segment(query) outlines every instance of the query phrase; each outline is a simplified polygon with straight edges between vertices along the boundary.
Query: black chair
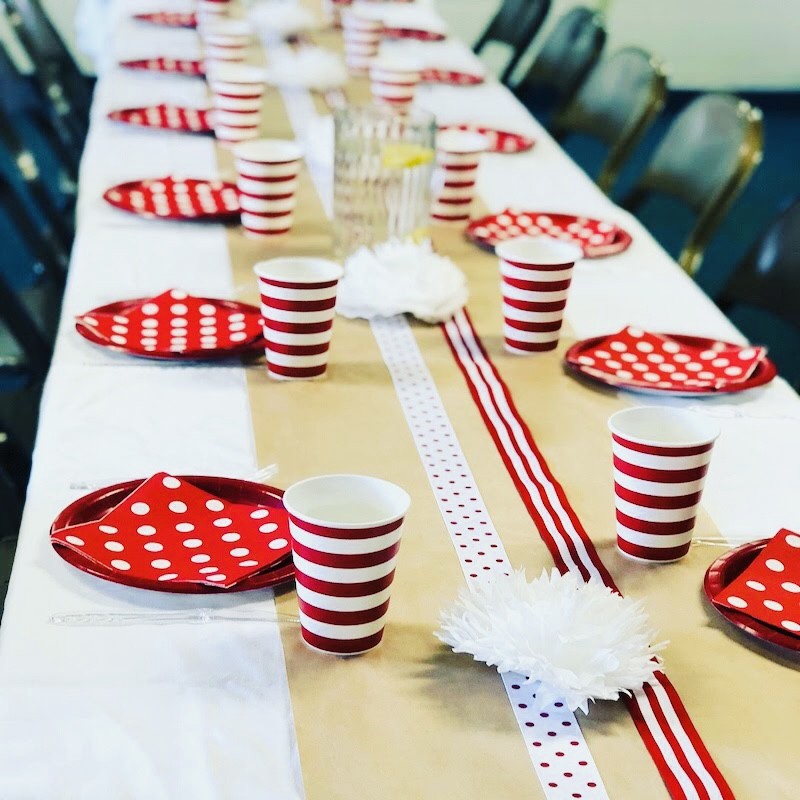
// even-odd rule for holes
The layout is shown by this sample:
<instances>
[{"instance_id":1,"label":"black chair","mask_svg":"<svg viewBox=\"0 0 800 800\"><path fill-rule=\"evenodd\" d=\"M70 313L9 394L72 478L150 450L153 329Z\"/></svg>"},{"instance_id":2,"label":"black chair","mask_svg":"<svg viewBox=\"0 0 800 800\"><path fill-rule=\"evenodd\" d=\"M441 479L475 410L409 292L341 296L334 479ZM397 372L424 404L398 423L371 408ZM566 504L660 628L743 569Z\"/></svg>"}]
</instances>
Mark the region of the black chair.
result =
<instances>
[{"instance_id":1,"label":"black chair","mask_svg":"<svg viewBox=\"0 0 800 800\"><path fill-rule=\"evenodd\" d=\"M514 94L538 117L543 117L547 112L561 109L571 100L592 68L600 58L607 36L601 16L596 12L582 6L576 6L561 17L546 38L533 63L525 75L514 88Z\"/></svg>"},{"instance_id":2,"label":"black chair","mask_svg":"<svg viewBox=\"0 0 800 800\"><path fill-rule=\"evenodd\" d=\"M72 138L62 125L54 110L34 77L20 73L4 48L0 45L0 104L8 117L12 118L22 137L35 152L38 160L47 164L52 184L62 194L71 195L70 201L74 202L80 159L80 149L75 147Z\"/></svg>"},{"instance_id":3,"label":"black chair","mask_svg":"<svg viewBox=\"0 0 800 800\"><path fill-rule=\"evenodd\" d=\"M623 207L636 212L650 196L664 194L685 203L696 214L696 221L678 258L679 263L692 276L699 269L707 245L736 198L746 185L763 156L763 125L761 111L738 97L724 94L706 94L694 100L675 118L654 153L643 175L622 202Z\"/></svg>"},{"instance_id":4,"label":"black chair","mask_svg":"<svg viewBox=\"0 0 800 800\"><path fill-rule=\"evenodd\" d=\"M778 216L738 266L717 299L717 304L727 313L738 304L753 306L780 318L800 332L800 198L795 198Z\"/></svg>"},{"instance_id":5,"label":"black chair","mask_svg":"<svg viewBox=\"0 0 800 800\"><path fill-rule=\"evenodd\" d=\"M34 75L42 92L51 104L56 116L73 146L80 150L86 137L92 92L92 81L82 74L72 56L38 0L3 0L7 18L15 34L34 66Z\"/></svg>"},{"instance_id":6,"label":"black chair","mask_svg":"<svg viewBox=\"0 0 800 800\"><path fill-rule=\"evenodd\" d=\"M52 254L54 260L62 269L66 269L74 234L74 227L71 220L71 211L58 205L43 180L40 167L34 154L24 143L12 125L11 120L0 110L0 144L5 168L10 174L10 178L24 195L27 202L23 202L40 234L42 247L46 247Z\"/></svg>"},{"instance_id":7,"label":"black chair","mask_svg":"<svg viewBox=\"0 0 800 800\"><path fill-rule=\"evenodd\" d=\"M599 63L590 74L570 103L556 115L550 129L557 140L562 141L571 134L587 135L603 143L607 149L607 155L596 180L599 187L607 194L616 181L622 166L665 105L667 90L666 76L661 64L643 49L630 47L619 50Z\"/></svg>"},{"instance_id":8,"label":"black chair","mask_svg":"<svg viewBox=\"0 0 800 800\"><path fill-rule=\"evenodd\" d=\"M541 26L550 8L550 0L504 0L502 5L472 49L479 54L489 42L497 42L511 46L512 54L501 76L502 82L507 83L523 55Z\"/></svg>"}]
</instances>

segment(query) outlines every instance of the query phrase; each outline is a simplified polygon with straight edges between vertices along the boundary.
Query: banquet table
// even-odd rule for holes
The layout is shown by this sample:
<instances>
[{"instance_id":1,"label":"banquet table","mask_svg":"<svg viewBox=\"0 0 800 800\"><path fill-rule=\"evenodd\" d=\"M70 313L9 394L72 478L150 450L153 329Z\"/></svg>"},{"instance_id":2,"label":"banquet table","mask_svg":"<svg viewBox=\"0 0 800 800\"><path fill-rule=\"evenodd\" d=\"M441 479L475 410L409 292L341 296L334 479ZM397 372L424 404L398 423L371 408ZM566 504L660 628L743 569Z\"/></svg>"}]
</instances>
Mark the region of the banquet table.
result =
<instances>
[{"instance_id":1,"label":"banquet table","mask_svg":"<svg viewBox=\"0 0 800 800\"><path fill-rule=\"evenodd\" d=\"M470 288L469 314L444 327L395 318L371 323L337 318L328 376L323 382L271 382L262 363L175 364L146 362L91 346L75 334L74 316L101 304L178 288L202 296L257 301L253 263L281 254L331 256L332 159L323 146L326 100L303 89L269 90L263 135L303 141L307 154L295 230L279 245L246 239L238 227L146 220L112 209L101 197L109 186L128 180L169 175L234 178L232 158L210 138L128 128L106 119L112 109L162 102L201 106L208 102L202 79L125 72L115 62L151 56L198 57L196 33L136 24L131 13L186 7L177 0L111 0L104 54L80 176L77 231L57 346L46 385L26 508L0 632L0 792L2 800L222 798L603 798L796 798L800 779L796 742L800 694L793 662L746 639L719 618L700 592L704 571L728 546L800 527L800 400L783 380L739 396L672 401L592 388L563 373L560 355L574 340L634 325L742 342L743 338L635 219L606 198L505 88L491 79L476 87L420 86L416 102L443 122L481 122L531 135L537 143L527 154L486 154L478 177L480 204L496 212L511 206L590 215L619 224L633 235L633 245L622 254L577 265L559 352L524 358L504 354L496 260L465 241L460 230L437 228L434 242L466 271ZM71 568L50 547L48 527L61 509L91 489L164 471L249 478L272 465L277 471L269 482L282 488L313 474L356 473L379 476L403 486L412 496L384 642L376 651L356 659L335 659L304 648L296 627L268 620L274 612L297 613L294 592L193 595L151 593L102 581ZM568 744L586 756L567 770L537 756L535 725L522 711L518 685L464 655L454 655L433 636L439 612L472 578L446 516L456 487L464 490L464 518L485 524L503 568L526 568L530 579L555 563L526 503L511 445L504 447L495 414L530 429L529 456L548 467L532 477L564 512L558 530L584 527L602 563L624 594L642 600L660 641L668 640L663 669L672 684L659 709L640 696L638 720L623 703L596 703L588 716L562 717ZM608 415L635 403L687 406L717 418L721 427L696 534L700 540L681 563L653 568L627 561L616 551ZM186 611L197 608L253 614L253 618L196 624L57 626L50 618L69 613ZM473 56L461 42L396 43L391 46L474 68ZM364 95L364 82L352 81L347 96Z\"/></svg>"}]
</instances>

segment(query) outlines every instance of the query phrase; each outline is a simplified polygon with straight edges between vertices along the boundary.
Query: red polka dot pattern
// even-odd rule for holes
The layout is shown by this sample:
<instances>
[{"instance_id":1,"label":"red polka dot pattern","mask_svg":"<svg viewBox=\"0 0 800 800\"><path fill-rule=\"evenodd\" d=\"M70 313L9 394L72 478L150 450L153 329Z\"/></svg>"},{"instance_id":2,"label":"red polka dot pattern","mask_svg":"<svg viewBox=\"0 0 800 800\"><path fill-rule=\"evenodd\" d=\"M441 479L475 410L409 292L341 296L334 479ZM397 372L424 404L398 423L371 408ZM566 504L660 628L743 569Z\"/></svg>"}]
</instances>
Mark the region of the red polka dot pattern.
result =
<instances>
[{"instance_id":1,"label":"red polka dot pattern","mask_svg":"<svg viewBox=\"0 0 800 800\"><path fill-rule=\"evenodd\" d=\"M118 347L133 354L163 358L173 356L209 357L263 344L263 319L259 308L240 303L190 296L185 292L174 289L150 299L133 300L128 304L112 304L113 312L100 308L76 317L78 330L93 342L111 347Z\"/></svg>"},{"instance_id":2,"label":"red polka dot pattern","mask_svg":"<svg viewBox=\"0 0 800 800\"><path fill-rule=\"evenodd\" d=\"M713 598L715 605L729 608L765 623L783 632L800 637L800 535L784 528L774 536L750 565L740 576Z\"/></svg>"},{"instance_id":3,"label":"red polka dot pattern","mask_svg":"<svg viewBox=\"0 0 800 800\"><path fill-rule=\"evenodd\" d=\"M107 115L113 121L140 127L155 128L180 132L207 133L213 131L209 110L188 108L167 104L162 104L154 106L114 110Z\"/></svg>"},{"instance_id":4,"label":"red polka dot pattern","mask_svg":"<svg viewBox=\"0 0 800 800\"><path fill-rule=\"evenodd\" d=\"M156 58L128 60L119 63L120 67L134 70L172 73L195 77L202 77L205 73L204 63L200 60L178 59L163 57Z\"/></svg>"},{"instance_id":5,"label":"red polka dot pattern","mask_svg":"<svg viewBox=\"0 0 800 800\"><path fill-rule=\"evenodd\" d=\"M485 136L489 144L487 152L514 154L529 150L535 145L535 139L518 134L469 123L454 125L443 125L439 127L439 131L458 130L472 132Z\"/></svg>"},{"instance_id":6,"label":"red polka dot pattern","mask_svg":"<svg viewBox=\"0 0 800 800\"><path fill-rule=\"evenodd\" d=\"M290 552L288 518L284 509L233 504L207 493L187 482L165 473L159 473L146 481L110 512L97 521L67 527L51 532L53 546L75 550L105 570L121 572L135 580L169 584L195 583L227 588L287 558Z\"/></svg>"},{"instance_id":7,"label":"red polka dot pattern","mask_svg":"<svg viewBox=\"0 0 800 800\"><path fill-rule=\"evenodd\" d=\"M621 253L631 245L632 239L628 233L612 223L575 215L507 209L499 214L488 216L472 221L466 230L467 236L479 246L492 251L502 241L522 236L544 236L574 243L582 248L586 258L602 257Z\"/></svg>"},{"instance_id":8,"label":"red polka dot pattern","mask_svg":"<svg viewBox=\"0 0 800 800\"><path fill-rule=\"evenodd\" d=\"M174 220L202 221L231 219L238 218L240 209L238 192L235 184L216 180L181 179L165 178L134 181L118 185L106 191L103 196L108 203L115 207L144 217Z\"/></svg>"},{"instance_id":9,"label":"red polka dot pattern","mask_svg":"<svg viewBox=\"0 0 800 800\"><path fill-rule=\"evenodd\" d=\"M567 363L586 374L610 384L637 388L687 392L716 391L747 382L767 355L764 347L743 347L723 342L706 340L699 344L690 344L672 337L668 334L652 334L630 326L617 333L592 341L591 346L571 348L566 357Z\"/></svg>"},{"instance_id":10,"label":"red polka dot pattern","mask_svg":"<svg viewBox=\"0 0 800 800\"><path fill-rule=\"evenodd\" d=\"M197 28L197 18L195 14L189 13L163 11L161 12L135 14L133 18L138 21L145 22L165 27L188 28Z\"/></svg>"}]
</instances>

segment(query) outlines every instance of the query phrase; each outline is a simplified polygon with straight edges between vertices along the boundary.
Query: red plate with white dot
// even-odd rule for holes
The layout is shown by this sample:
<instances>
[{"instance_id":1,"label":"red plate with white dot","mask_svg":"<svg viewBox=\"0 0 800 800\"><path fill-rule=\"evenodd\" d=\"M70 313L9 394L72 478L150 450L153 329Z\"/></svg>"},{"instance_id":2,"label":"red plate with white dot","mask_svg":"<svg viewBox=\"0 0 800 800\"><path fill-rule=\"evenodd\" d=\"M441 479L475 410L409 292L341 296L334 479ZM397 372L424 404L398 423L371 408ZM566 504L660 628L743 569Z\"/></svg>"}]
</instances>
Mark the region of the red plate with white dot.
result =
<instances>
[{"instance_id":1,"label":"red plate with white dot","mask_svg":"<svg viewBox=\"0 0 800 800\"><path fill-rule=\"evenodd\" d=\"M181 290L170 290L156 297L121 301L97 308L76 317L76 331L92 343L131 355L155 359L190 360L229 358L263 352L263 319L259 308L240 302L191 296Z\"/></svg>"},{"instance_id":2,"label":"red plate with white dot","mask_svg":"<svg viewBox=\"0 0 800 800\"><path fill-rule=\"evenodd\" d=\"M632 236L613 223L576 215L507 209L499 214L486 216L472 221L466 229L466 235L477 245L491 251L502 241L521 236L545 236L574 243L583 248L585 257L592 258L615 255L627 249L632 242Z\"/></svg>"},{"instance_id":3,"label":"red plate with white dot","mask_svg":"<svg viewBox=\"0 0 800 800\"><path fill-rule=\"evenodd\" d=\"M202 61L189 59L177 59L165 57L155 57L157 58L128 60L120 62L119 66L127 69L184 75L194 77L201 77L205 75L205 69Z\"/></svg>"},{"instance_id":4,"label":"red plate with white dot","mask_svg":"<svg viewBox=\"0 0 800 800\"><path fill-rule=\"evenodd\" d=\"M671 334L653 334L629 326L618 333L577 342L566 352L565 361L568 367L583 376L611 386L642 392L679 396L692 396L745 391L768 383L778 374L775 366L766 357L766 348L738 345L706 338Z\"/></svg>"},{"instance_id":5,"label":"red plate with white dot","mask_svg":"<svg viewBox=\"0 0 800 800\"><path fill-rule=\"evenodd\" d=\"M140 127L151 128L181 132L202 133L213 132L213 126L211 122L211 113L209 109L199 109L183 107L169 104L161 104L154 106L121 109L109 112L108 118L113 121Z\"/></svg>"},{"instance_id":6,"label":"red plate with white dot","mask_svg":"<svg viewBox=\"0 0 800 800\"><path fill-rule=\"evenodd\" d=\"M478 85L484 82L485 78L479 74L433 68L429 68L421 70L421 82L426 83L440 84L458 86L471 86Z\"/></svg>"},{"instance_id":7,"label":"red plate with white dot","mask_svg":"<svg viewBox=\"0 0 800 800\"><path fill-rule=\"evenodd\" d=\"M196 476L172 476L161 472L149 479L132 481L95 491L67 507L51 526L51 543L58 554L75 567L107 580L139 588L180 593L202 593L266 588L293 578L287 516L282 503L280 490L241 480Z\"/></svg>"},{"instance_id":8,"label":"red plate with white dot","mask_svg":"<svg viewBox=\"0 0 800 800\"><path fill-rule=\"evenodd\" d=\"M800 582L798 577L796 555L789 563L794 565L794 571L790 576L787 571L787 558L783 553L786 537L794 537L795 547L800 546L800 535L784 530L771 540L766 539L746 544L729 551L711 565L706 573L703 586L705 594L720 615L745 633L770 645L776 646L796 654L800 652ZM772 548L776 540L781 553L777 553ZM755 608L760 618L752 615ZM784 570L776 569L777 565L783 566ZM789 622L790 628L780 624Z\"/></svg>"},{"instance_id":9,"label":"red plate with white dot","mask_svg":"<svg viewBox=\"0 0 800 800\"><path fill-rule=\"evenodd\" d=\"M238 192L235 183L166 177L128 182L111 188L104 193L103 198L115 207L144 217L186 221L220 221L238 218L240 211Z\"/></svg>"},{"instance_id":10,"label":"red plate with white dot","mask_svg":"<svg viewBox=\"0 0 800 800\"><path fill-rule=\"evenodd\" d=\"M511 154L523 152L531 149L535 143L534 139L519 134L498 130L488 127L466 123L454 125L444 125L439 127L440 131L458 130L478 133L486 137L489 143L489 152Z\"/></svg>"},{"instance_id":11,"label":"red plate with white dot","mask_svg":"<svg viewBox=\"0 0 800 800\"><path fill-rule=\"evenodd\" d=\"M158 12L136 14L132 16L135 20L166 27L179 28L187 28L191 29L197 27L197 18L195 14L191 13L187 13L164 11Z\"/></svg>"},{"instance_id":12,"label":"red plate with white dot","mask_svg":"<svg viewBox=\"0 0 800 800\"><path fill-rule=\"evenodd\" d=\"M384 38L391 39L407 39L428 42L434 42L443 41L447 38L446 34L438 31L401 27L384 28L383 34Z\"/></svg>"}]
</instances>

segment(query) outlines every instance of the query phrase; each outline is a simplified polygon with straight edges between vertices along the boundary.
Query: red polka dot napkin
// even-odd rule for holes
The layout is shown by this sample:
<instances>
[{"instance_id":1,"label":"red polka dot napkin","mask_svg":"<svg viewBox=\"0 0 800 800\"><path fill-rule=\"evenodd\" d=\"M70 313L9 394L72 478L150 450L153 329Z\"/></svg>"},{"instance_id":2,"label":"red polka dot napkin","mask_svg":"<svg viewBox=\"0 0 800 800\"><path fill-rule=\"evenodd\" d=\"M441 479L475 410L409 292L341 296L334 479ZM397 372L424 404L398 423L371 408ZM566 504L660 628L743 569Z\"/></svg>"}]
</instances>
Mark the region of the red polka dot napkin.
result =
<instances>
[{"instance_id":1,"label":"red polka dot napkin","mask_svg":"<svg viewBox=\"0 0 800 800\"><path fill-rule=\"evenodd\" d=\"M143 216L177 220L220 220L238 217L240 209L238 192L235 183L166 177L128 182L111 188L104 193L103 197L110 204L123 210Z\"/></svg>"},{"instance_id":2,"label":"red polka dot napkin","mask_svg":"<svg viewBox=\"0 0 800 800\"><path fill-rule=\"evenodd\" d=\"M206 109L184 107L171 104L157 104L159 105L121 109L109 112L108 117L113 121L141 127L154 128L183 132L204 133L213 131L210 111Z\"/></svg>"},{"instance_id":3,"label":"red polka dot napkin","mask_svg":"<svg viewBox=\"0 0 800 800\"><path fill-rule=\"evenodd\" d=\"M197 28L197 18L194 13L180 12L161 11L158 12L134 14L134 19L139 21L167 27L190 28Z\"/></svg>"},{"instance_id":4,"label":"red polka dot napkin","mask_svg":"<svg viewBox=\"0 0 800 800\"><path fill-rule=\"evenodd\" d=\"M714 604L740 612L780 630L800 636L800 535L784 528L775 535L749 567L735 580L713 598Z\"/></svg>"},{"instance_id":5,"label":"red polka dot napkin","mask_svg":"<svg viewBox=\"0 0 800 800\"><path fill-rule=\"evenodd\" d=\"M433 68L426 68L421 71L421 82L428 83L461 86L473 86L483 83L485 79L483 75L478 74Z\"/></svg>"},{"instance_id":6,"label":"red polka dot napkin","mask_svg":"<svg viewBox=\"0 0 800 800\"><path fill-rule=\"evenodd\" d=\"M570 355L568 361L585 373L619 385L676 390L687 389L702 389L717 390L729 385L747 381L767 354L764 347L742 347L714 341L707 348L673 340L667 335L649 333L633 327L627 327L617 333L605 337L593 347L581 350L579 355Z\"/></svg>"},{"instance_id":7,"label":"red polka dot napkin","mask_svg":"<svg viewBox=\"0 0 800 800\"><path fill-rule=\"evenodd\" d=\"M76 317L77 322L90 328L95 335L106 340L109 344L153 354L187 353L235 349L262 339L263 323L260 309L254 306L192 296L174 288L154 298L136 301L119 313L109 313L98 310Z\"/></svg>"},{"instance_id":8,"label":"red polka dot napkin","mask_svg":"<svg viewBox=\"0 0 800 800\"><path fill-rule=\"evenodd\" d=\"M201 60L177 59L165 57L157 57L159 58L129 60L120 62L118 66L128 69L158 72L175 73L189 76L202 77L205 73L204 64Z\"/></svg>"},{"instance_id":9,"label":"red polka dot napkin","mask_svg":"<svg viewBox=\"0 0 800 800\"><path fill-rule=\"evenodd\" d=\"M50 534L52 542L76 551L103 567L140 579L163 582L187 582L229 588L249 576L262 571L287 557L290 551L287 513L281 508L255 507L230 503L205 492L185 481L164 473L159 473L146 481L124 501L98 521L63 528Z\"/></svg>"}]
</instances>

